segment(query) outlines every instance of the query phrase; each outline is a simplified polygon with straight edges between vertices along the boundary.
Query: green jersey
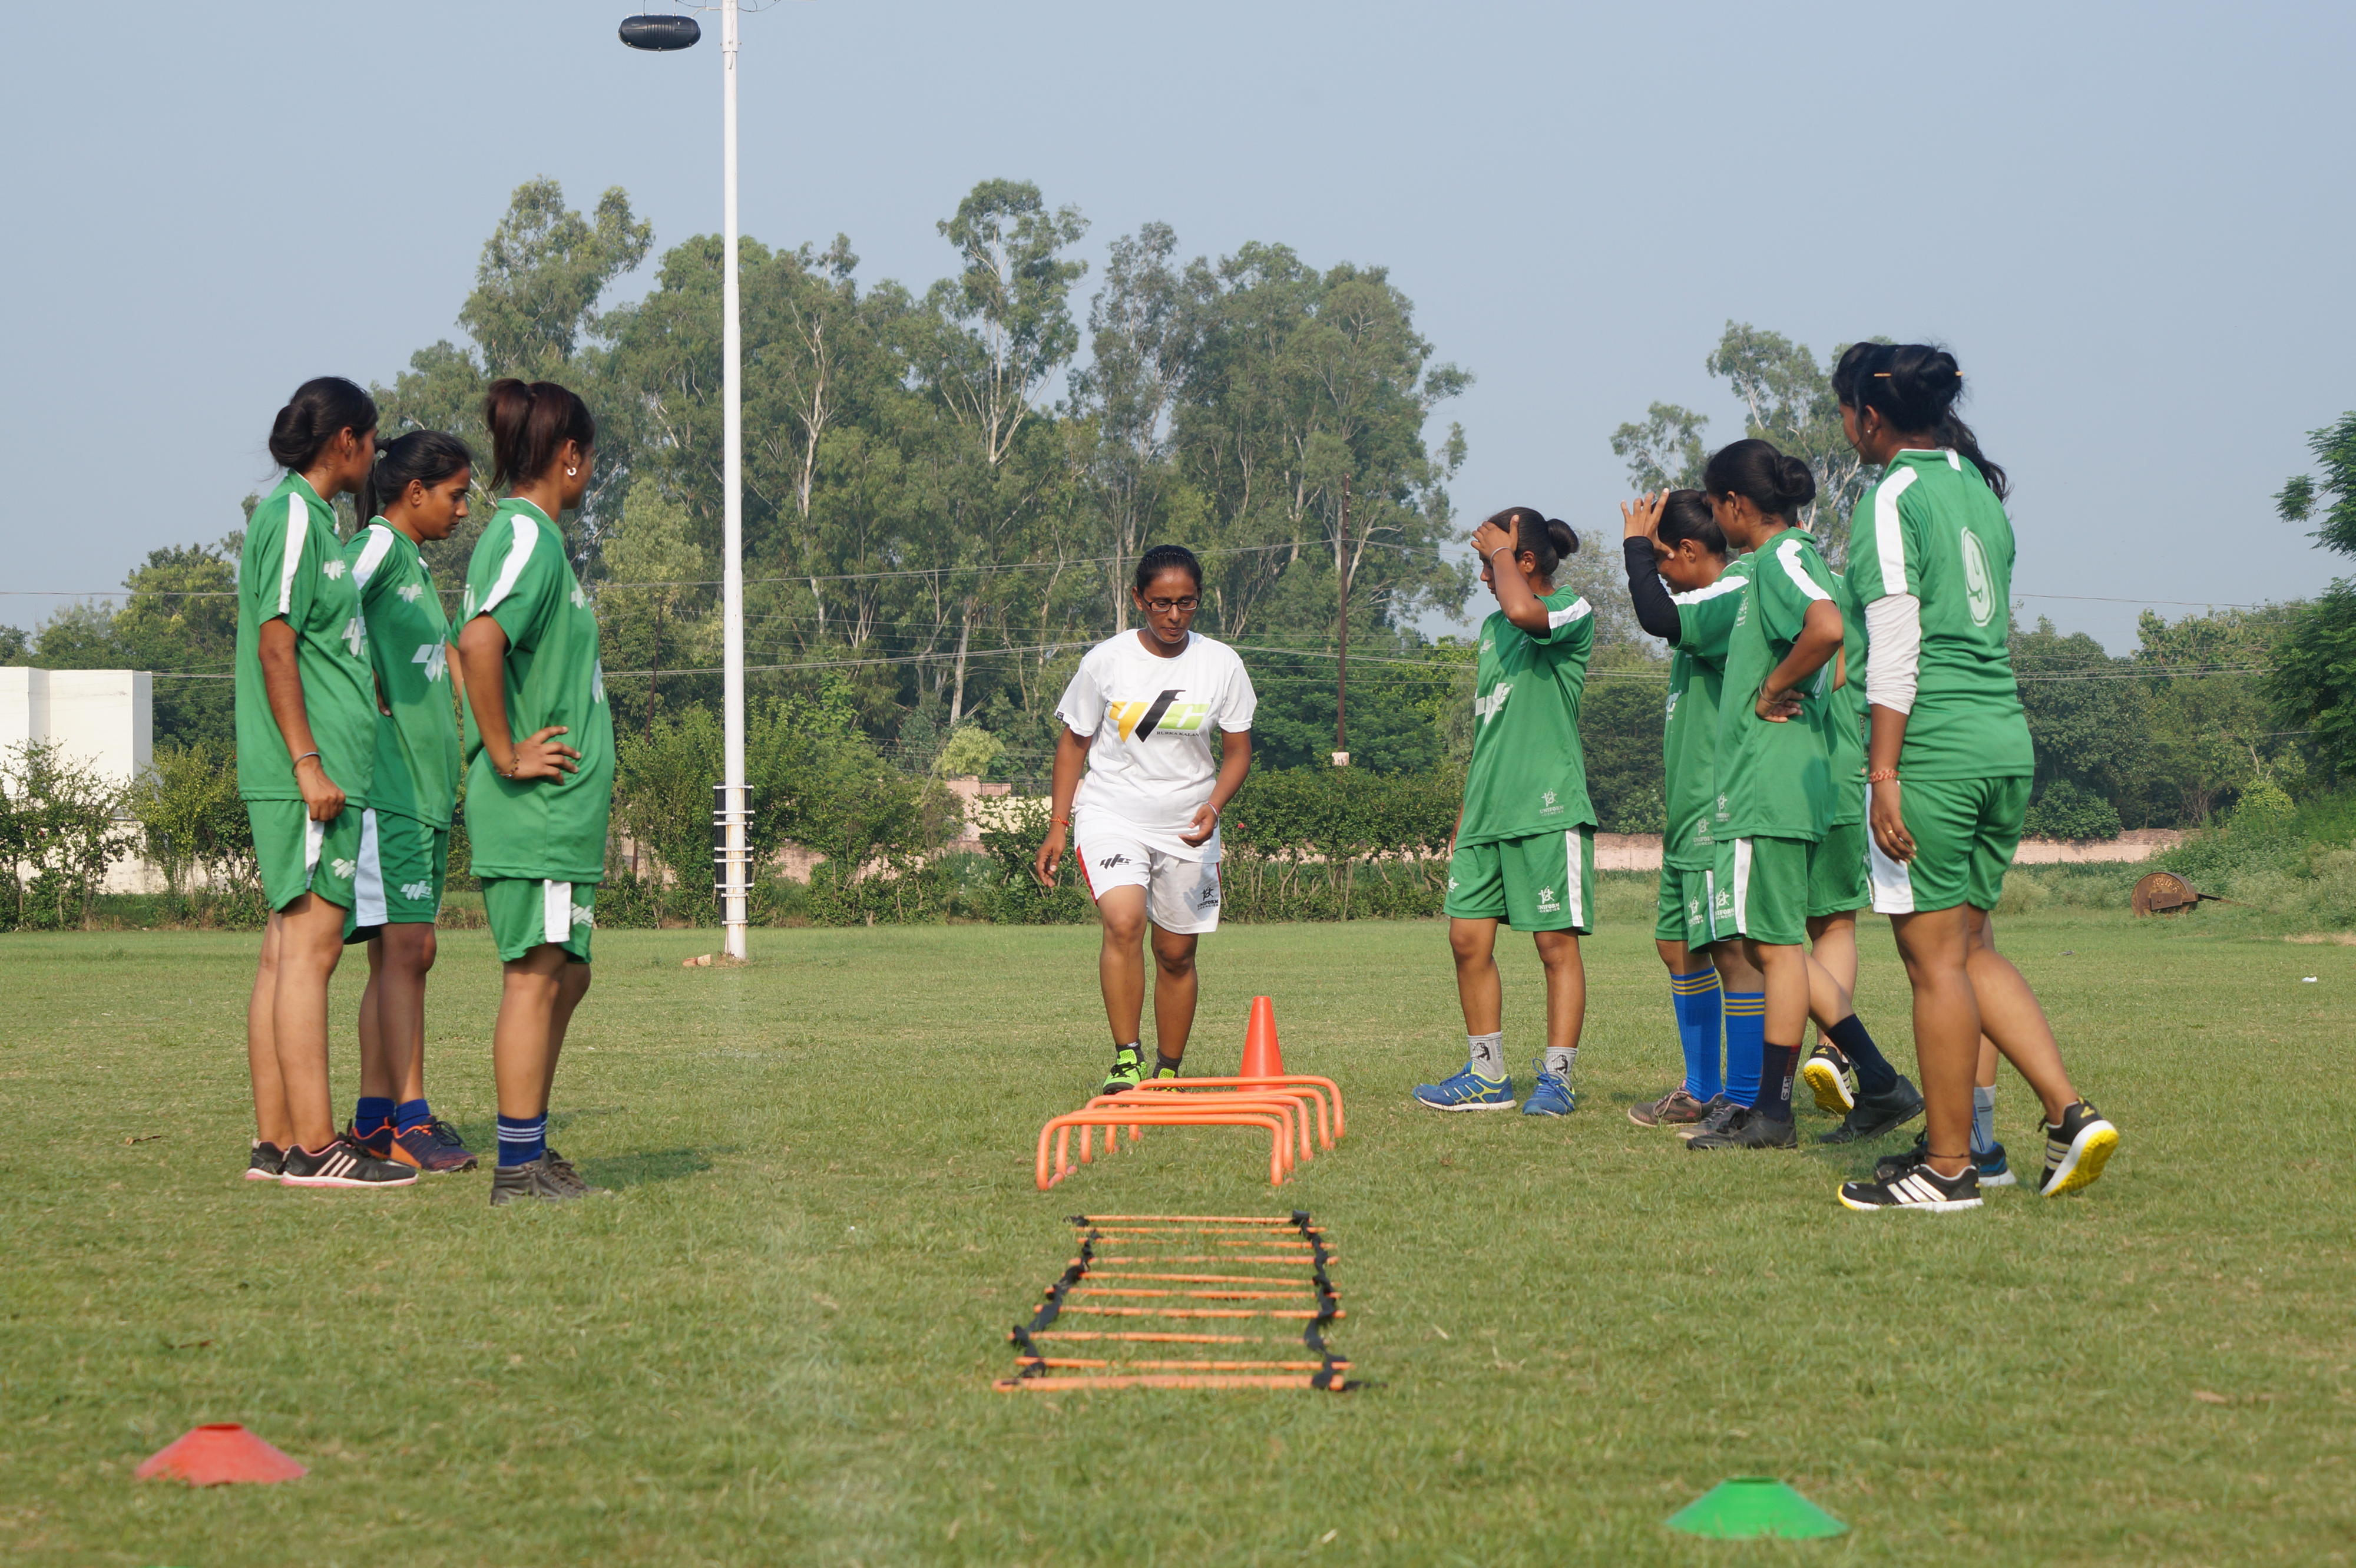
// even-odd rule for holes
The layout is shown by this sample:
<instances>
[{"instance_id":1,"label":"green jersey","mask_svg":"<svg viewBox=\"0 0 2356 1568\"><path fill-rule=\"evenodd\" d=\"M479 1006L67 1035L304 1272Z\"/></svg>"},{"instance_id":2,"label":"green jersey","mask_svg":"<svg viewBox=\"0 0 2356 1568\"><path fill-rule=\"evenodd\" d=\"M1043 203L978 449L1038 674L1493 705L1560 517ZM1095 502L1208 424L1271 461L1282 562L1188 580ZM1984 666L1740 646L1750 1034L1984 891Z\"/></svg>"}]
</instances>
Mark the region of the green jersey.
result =
<instances>
[{"instance_id":1,"label":"green jersey","mask_svg":"<svg viewBox=\"0 0 2356 1568\"><path fill-rule=\"evenodd\" d=\"M370 804L379 720L362 610L337 536L333 511L301 475L291 472L255 509L249 521L238 574L239 611L235 654L235 700L238 777L241 797L249 800L301 800L292 759L269 703L258 650L262 628L269 619L284 619L295 635L296 665L305 714L326 774L355 809Z\"/></svg>"},{"instance_id":2,"label":"green jersey","mask_svg":"<svg viewBox=\"0 0 2356 1568\"><path fill-rule=\"evenodd\" d=\"M1596 823L1585 780L1579 718L1593 639L1592 607L1571 587L1563 587L1539 600L1547 614L1547 628L1534 635L1515 626L1502 611L1490 615L1481 629L1474 702L1475 729L1457 844L1461 846L1516 839Z\"/></svg>"},{"instance_id":3,"label":"green jersey","mask_svg":"<svg viewBox=\"0 0 2356 1568\"><path fill-rule=\"evenodd\" d=\"M416 543L379 518L353 537L344 551L364 611L370 662L390 719L378 726L377 760L371 803L378 811L412 818L435 828L449 828L460 764L459 731L447 668L448 623Z\"/></svg>"},{"instance_id":4,"label":"green jersey","mask_svg":"<svg viewBox=\"0 0 2356 1568\"><path fill-rule=\"evenodd\" d=\"M1670 596L1678 611L1678 638L1672 651L1664 746L1666 822L1665 864L1674 869L1703 870L1714 866L1715 754L1719 725L1719 702L1729 642L1753 563L1750 555L1736 556L1718 580L1707 587Z\"/></svg>"},{"instance_id":5,"label":"green jersey","mask_svg":"<svg viewBox=\"0 0 2356 1568\"><path fill-rule=\"evenodd\" d=\"M1867 637L1862 610L1845 575L1833 578L1835 601L1844 616L1844 639L1837 687L1829 694L1824 709L1829 775L1836 794L1830 827L1864 822L1866 791L1865 682L1867 653Z\"/></svg>"},{"instance_id":6,"label":"green jersey","mask_svg":"<svg viewBox=\"0 0 2356 1568\"><path fill-rule=\"evenodd\" d=\"M1831 822L1834 799L1828 763L1824 712L1833 680L1832 660L1798 688L1803 711L1784 723L1762 719L1756 713L1756 697L1768 678L1791 650L1812 603L1833 600L1832 579L1810 534L1796 528L1776 533L1754 553L1753 566L1729 642L1717 746L1718 797L1712 829L1719 843L1759 836L1820 842Z\"/></svg>"},{"instance_id":7,"label":"green jersey","mask_svg":"<svg viewBox=\"0 0 2356 1568\"><path fill-rule=\"evenodd\" d=\"M1920 642L1912 656L1915 693L1900 761L1903 777L1924 781L2032 776L2034 755L2008 650L2008 601L2015 547L2010 521L1976 467L1948 449L1899 451L1853 521L1848 583L1860 606L1870 607L1886 596L1911 596L1917 601ZM1874 651L1877 669L1892 669L1883 650ZM1889 657L1904 660L1906 650L1893 647Z\"/></svg>"},{"instance_id":8,"label":"green jersey","mask_svg":"<svg viewBox=\"0 0 2356 1568\"><path fill-rule=\"evenodd\" d=\"M497 772L467 713L467 823L474 871L478 876L594 884L602 880L615 764L614 733L600 662L597 617L570 567L557 527L534 504L510 497L499 504L471 554L463 619L488 614L509 638L503 685L512 739L523 740L550 725L563 725L566 734L550 738L580 751L575 771L554 780L509 781Z\"/></svg>"}]
</instances>

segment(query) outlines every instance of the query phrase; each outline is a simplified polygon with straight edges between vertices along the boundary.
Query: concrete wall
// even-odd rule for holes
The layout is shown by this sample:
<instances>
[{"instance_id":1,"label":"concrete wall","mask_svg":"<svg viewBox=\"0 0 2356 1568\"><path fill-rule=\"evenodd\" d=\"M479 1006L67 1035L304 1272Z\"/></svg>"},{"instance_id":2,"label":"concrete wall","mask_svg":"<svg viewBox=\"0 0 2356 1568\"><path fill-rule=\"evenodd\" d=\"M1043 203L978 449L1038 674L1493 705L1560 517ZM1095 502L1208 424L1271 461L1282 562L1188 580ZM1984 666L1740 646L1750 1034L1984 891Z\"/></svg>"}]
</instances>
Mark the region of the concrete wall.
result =
<instances>
[{"instance_id":1,"label":"concrete wall","mask_svg":"<svg viewBox=\"0 0 2356 1568\"><path fill-rule=\"evenodd\" d=\"M145 671L63 671L0 667L0 748L33 742L55 743L65 757L117 784L129 784L147 768L152 758L152 675ZM112 866L103 887L110 892L151 892L160 886L160 876L141 858L134 857Z\"/></svg>"}]
</instances>

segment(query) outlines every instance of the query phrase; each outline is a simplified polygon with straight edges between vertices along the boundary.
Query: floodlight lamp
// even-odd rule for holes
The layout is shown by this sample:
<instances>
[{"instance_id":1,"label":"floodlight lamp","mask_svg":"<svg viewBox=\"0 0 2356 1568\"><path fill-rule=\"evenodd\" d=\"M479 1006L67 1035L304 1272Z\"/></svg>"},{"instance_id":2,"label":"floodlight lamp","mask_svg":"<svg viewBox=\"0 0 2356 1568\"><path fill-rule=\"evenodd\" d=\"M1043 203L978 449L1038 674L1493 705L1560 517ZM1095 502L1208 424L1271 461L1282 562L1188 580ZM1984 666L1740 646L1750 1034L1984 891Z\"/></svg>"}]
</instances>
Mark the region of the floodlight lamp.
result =
<instances>
[{"instance_id":1,"label":"floodlight lamp","mask_svg":"<svg viewBox=\"0 0 2356 1568\"><path fill-rule=\"evenodd\" d=\"M626 46L638 50L663 52L680 50L693 46L700 40L701 27L692 16L679 15L644 14L625 18L619 27L619 38Z\"/></svg>"}]
</instances>

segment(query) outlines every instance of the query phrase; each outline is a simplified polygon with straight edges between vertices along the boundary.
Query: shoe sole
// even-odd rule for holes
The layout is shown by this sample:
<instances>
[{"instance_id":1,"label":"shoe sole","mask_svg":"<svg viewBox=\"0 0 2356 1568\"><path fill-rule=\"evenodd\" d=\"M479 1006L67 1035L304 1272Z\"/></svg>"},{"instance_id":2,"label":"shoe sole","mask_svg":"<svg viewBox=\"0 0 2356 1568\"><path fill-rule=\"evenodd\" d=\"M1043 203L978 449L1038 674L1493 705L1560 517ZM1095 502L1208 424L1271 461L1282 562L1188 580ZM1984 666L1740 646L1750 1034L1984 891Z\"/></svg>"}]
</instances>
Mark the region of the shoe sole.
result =
<instances>
[{"instance_id":1,"label":"shoe sole","mask_svg":"<svg viewBox=\"0 0 2356 1568\"><path fill-rule=\"evenodd\" d=\"M1828 1114L1846 1116L1854 1107L1854 1100L1840 1071L1828 1058L1813 1057L1802 1067L1802 1076L1813 1092L1819 1110Z\"/></svg>"},{"instance_id":2,"label":"shoe sole","mask_svg":"<svg viewBox=\"0 0 2356 1568\"><path fill-rule=\"evenodd\" d=\"M2097 1180L2120 1139L2115 1127L2104 1121L2095 1122L2082 1129L2043 1195L2051 1198L2082 1190Z\"/></svg>"},{"instance_id":3,"label":"shoe sole","mask_svg":"<svg viewBox=\"0 0 2356 1568\"><path fill-rule=\"evenodd\" d=\"M1965 1199L1944 1199L1929 1203L1898 1204L1876 1204L1860 1202L1851 1198L1843 1191L1837 1195L1844 1207L1854 1212L1879 1212L1902 1210L1940 1213L1959 1211L1982 1207L1982 1201L1977 1196Z\"/></svg>"},{"instance_id":4,"label":"shoe sole","mask_svg":"<svg viewBox=\"0 0 2356 1568\"><path fill-rule=\"evenodd\" d=\"M2012 1187L2018 1185L2018 1176L2008 1169L1992 1175L1984 1171L1978 1176L1978 1184L1982 1188Z\"/></svg>"},{"instance_id":5,"label":"shoe sole","mask_svg":"<svg viewBox=\"0 0 2356 1568\"><path fill-rule=\"evenodd\" d=\"M1703 1143L1688 1140L1687 1148L1712 1152L1722 1149L1753 1152L1796 1149L1796 1143L1774 1143L1760 1144L1728 1142L1722 1143Z\"/></svg>"},{"instance_id":6,"label":"shoe sole","mask_svg":"<svg viewBox=\"0 0 2356 1568\"><path fill-rule=\"evenodd\" d=\"M1523 1107L1523 1114L1527 1115L1551 1117L1558 1118L1571 1113L1575 1110L1575 1106L1558 1111L1539 1107L1526 1102Z\"/></svg>"},{"instance_id":7,"label":"shoe sole","mask_svg":"<svg viewBox=\"0 0 2356 1568\"><path fill-rule=\"evenodd\" d=\"M1462 1102L1452 1104L1440 1104L1411 1096L1413 1102L1424 1108L1443 1112L1505 1111L1514 1110L1519 1102L1515 1101Z\"/></svg>"},{"instance_id":8,"label":"shoe sole","mask_svg":"<svg viewBox=\"0 0 2356 1568\"><path fill-rule=\"evenodd\" d=\"M413 1173L402 1177L386 1180L371 1180L340 1177L282 1176L279 1179L283 1186L311 1188L369 1189L383 1187L404 1187L416 1184L418 1177Z\"/></svg>"},{"instance_id":9,"label":"shoe sole","mask_svg":"<svg viewBox=\"0 0 2356 1568\"><path fill-rule=\"evenodd\" d=\"M260 1182L279 1182L283 1180L283 1173L272 1172L250 1168L244 1174L244 1180Z\"/></svg>"}]
</instances>

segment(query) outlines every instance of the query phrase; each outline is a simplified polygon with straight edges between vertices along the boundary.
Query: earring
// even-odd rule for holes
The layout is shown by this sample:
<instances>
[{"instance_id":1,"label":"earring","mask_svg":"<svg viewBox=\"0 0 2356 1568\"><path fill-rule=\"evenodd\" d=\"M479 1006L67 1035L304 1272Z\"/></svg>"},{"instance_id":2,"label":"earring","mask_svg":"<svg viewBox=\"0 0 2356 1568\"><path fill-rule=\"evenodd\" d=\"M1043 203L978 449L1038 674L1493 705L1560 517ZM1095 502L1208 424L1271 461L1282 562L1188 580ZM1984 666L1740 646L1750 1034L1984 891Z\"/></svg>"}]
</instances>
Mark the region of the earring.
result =
<instances>
[{"instance_id":1,"label":"earring","mask_svg":"<svg viewBox=\"0 0 2356 1568\"><path fill-rule=\"evenodd\" d=\"M578 471L576 467L569 467L566 470L566 476L569 478L575 477Z\"/></svg>"}]
</instances>

